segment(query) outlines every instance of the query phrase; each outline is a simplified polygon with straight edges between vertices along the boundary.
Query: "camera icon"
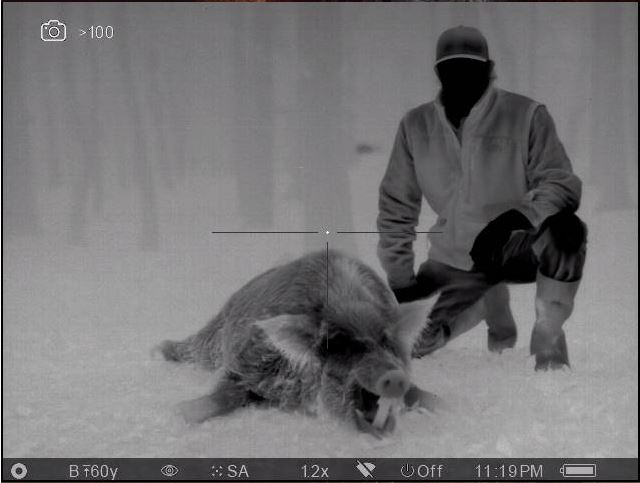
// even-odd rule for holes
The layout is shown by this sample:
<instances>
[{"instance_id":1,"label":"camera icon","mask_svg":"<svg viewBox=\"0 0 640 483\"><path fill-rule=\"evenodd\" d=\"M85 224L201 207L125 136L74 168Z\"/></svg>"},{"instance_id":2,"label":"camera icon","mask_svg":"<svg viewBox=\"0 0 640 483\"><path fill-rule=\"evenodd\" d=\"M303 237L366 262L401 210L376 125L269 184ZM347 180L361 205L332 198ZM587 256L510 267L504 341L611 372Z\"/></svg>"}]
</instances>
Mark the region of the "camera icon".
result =
<instances>
[{"instance_id":1,"label":"camera icon","mask_svg":"<svg viewBox=\"0 0 640 483\"><path fill-rule=\"evenodd\" d=\"M66 41L66 25L58 20L52 19L41 25L41 39L46 42L47 41Z\"/></svg>"}]
</instances>

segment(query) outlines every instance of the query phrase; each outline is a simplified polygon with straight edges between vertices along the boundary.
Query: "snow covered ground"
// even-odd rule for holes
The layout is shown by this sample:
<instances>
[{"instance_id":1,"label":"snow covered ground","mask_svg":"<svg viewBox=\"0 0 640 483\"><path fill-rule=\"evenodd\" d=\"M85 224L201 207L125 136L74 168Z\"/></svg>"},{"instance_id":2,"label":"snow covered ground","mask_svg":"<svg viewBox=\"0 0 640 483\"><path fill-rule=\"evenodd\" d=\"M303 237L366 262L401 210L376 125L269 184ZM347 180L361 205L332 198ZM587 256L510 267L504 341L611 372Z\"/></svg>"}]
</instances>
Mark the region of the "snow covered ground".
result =
<instances>
[{"instance_id":1,"label":"snow covered ground","mask_svg":"<svg viewBox=\"0 0 640 483\"><path fill-rule=\"evenodd\" d=\"M150 349L162 339L184 337L202 326L231 294L249 278L285 258L301 254L300 237L211 235L209 231L226 225L218 208L229 184L224 180L192 179L161 202L163 240L158 251L138 250L136 223L122 223L122 214L114 209L92 225L87 246L68 246L61 217L66 195L54 192L42 195L44 235L41 239L15 239L4 242L3 305L3 440L5 457L326 457L336 456L405 457L638 457L638 415L637 210L599 213L585 216L590 226L590 254L573 316L566 326L572 370L536 374L526 348L533 321L533 285L512 287L512 308L519 324L520 338L515 349L500 356L487 353L484 326L479 326L435 354L414 363L415 383L443 397L450 409L439 414L407 413L394 436L380 442L329 419L251 408L196 426L187 426L174 414L177 402L203 395L212 385L211 373L151 358ZM369 229L375 207L366 196L375 197L375 189L355 198L353 210ZM378 270L373 238L358 237L359 255ZM280 213L295 221L296 208L279 201ZM365 193L361 177L354 173L352 184L355 193ZM106 204L123 208L134 202L123 197L120 203ZM319 249L325 244L319 234Z\"/></svg>"}]
</instances>

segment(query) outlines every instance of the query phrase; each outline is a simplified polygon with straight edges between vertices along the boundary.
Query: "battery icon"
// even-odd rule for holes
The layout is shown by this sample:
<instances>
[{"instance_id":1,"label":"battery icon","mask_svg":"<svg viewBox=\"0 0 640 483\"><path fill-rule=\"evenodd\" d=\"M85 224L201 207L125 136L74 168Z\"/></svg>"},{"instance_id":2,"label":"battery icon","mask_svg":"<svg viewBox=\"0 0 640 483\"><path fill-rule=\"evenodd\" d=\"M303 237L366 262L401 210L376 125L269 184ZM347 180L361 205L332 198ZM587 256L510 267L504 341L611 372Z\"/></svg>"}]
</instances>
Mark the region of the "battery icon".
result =
<instances>
[{"instance_id":1,"label":"battery icon","mask_svg":"<svg viewBox=\"0 0 640 483\"><path fill-rule=\"evenodd\" d=\"M560 469L560 473L566 478L577 478L590 477L594 478L597 476L596 469L596 464L575 464L565 463Z\"/></svg>"}]
</instances>

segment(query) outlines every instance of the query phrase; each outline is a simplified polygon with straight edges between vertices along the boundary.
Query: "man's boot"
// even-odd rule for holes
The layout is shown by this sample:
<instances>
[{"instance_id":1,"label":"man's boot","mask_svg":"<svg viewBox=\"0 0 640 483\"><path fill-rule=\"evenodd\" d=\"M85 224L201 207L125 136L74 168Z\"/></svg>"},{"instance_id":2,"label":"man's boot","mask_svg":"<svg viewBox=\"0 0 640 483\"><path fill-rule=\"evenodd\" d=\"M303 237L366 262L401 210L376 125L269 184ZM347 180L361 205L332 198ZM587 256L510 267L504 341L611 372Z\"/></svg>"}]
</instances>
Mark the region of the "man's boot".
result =
<instances>
[{"instance_id":1,"label":"man's boot","mask_svg":"<svg viewBox=\"0 0 640 483\"><path fill-rule=\"evenodd\" d=\"M485 295L484 299L486 315L486 321L488 328L488 337L487 342L489 351L499 353L506 349L514 348L517 338L517 329L509 303L509 292L506 284L501 283L490 289Z\"/></svg>"},{"instance_id":2,"label":"man's boot","mask_svg":"<svg viewBox=\"0 0 640 483\"><path fill-rule=\"evenodd\" d=\"M552 279L538 273L536 281L537 289L535 304L536 314L536 320L530 341L530 353L536 357L535 370L557 369L569 365L569 361L566 340L562 326L572 313L575 297L580 281L565 282Z\"/></svg>"}]
</instances>

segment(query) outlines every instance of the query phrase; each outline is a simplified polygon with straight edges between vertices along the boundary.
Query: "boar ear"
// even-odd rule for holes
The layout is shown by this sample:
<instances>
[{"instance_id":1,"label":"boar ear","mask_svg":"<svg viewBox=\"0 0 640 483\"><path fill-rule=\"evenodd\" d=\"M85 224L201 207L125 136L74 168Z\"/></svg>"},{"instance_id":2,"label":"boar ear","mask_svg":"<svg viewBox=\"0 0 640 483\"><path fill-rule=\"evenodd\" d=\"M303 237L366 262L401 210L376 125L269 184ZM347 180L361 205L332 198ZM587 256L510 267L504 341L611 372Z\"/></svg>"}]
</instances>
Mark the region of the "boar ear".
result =
<instances>
[{"instance_id":1,"label":"boar ear","mask_svg":"<svg viewBox=\"0 0 640 483\"><path fill-rule=\"evenodd\" d=\"M313 331L314 326L310 319L304 315L292 315L286 314L263 320L256 321L254 324L262 330L271 344L286 358L293 364L303 366L318 361L313 349L316 339L316 335Z\"/></svg>"},{"instance_id":2,"label":"boar ear","mask_svg":"<svg viewBox=\"0 0 640 483\"><path fill-rule=\"evenodd\" d=\"M392 336L400 346L403 352L410 357L415 342L426 324L429 308L424 303L418 302L401 304L398 309L399 317L397 322L393 328Z\"/></svg>"}]
</instances>

